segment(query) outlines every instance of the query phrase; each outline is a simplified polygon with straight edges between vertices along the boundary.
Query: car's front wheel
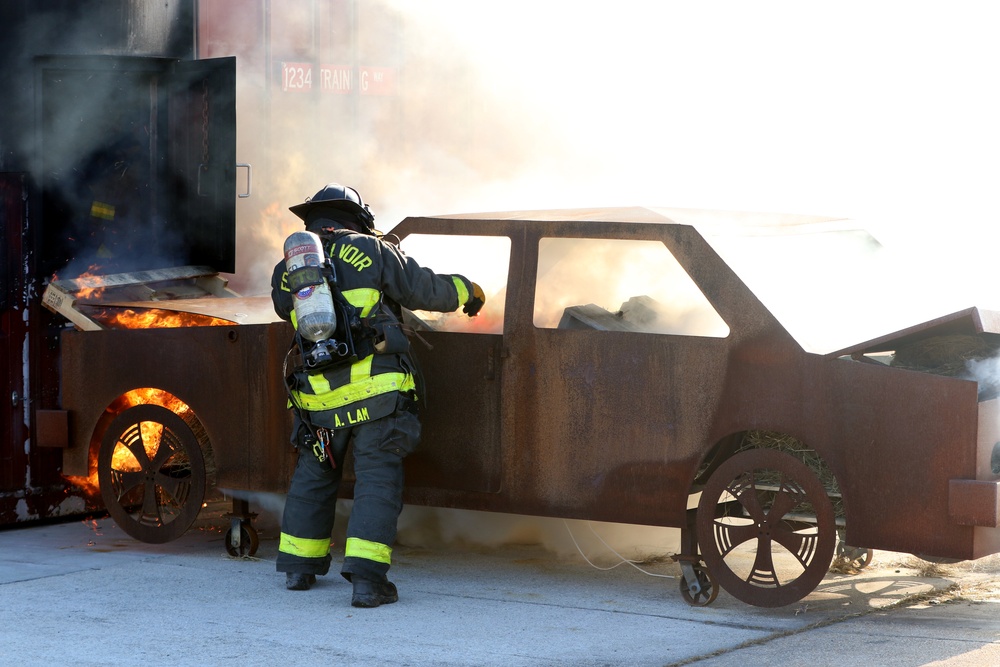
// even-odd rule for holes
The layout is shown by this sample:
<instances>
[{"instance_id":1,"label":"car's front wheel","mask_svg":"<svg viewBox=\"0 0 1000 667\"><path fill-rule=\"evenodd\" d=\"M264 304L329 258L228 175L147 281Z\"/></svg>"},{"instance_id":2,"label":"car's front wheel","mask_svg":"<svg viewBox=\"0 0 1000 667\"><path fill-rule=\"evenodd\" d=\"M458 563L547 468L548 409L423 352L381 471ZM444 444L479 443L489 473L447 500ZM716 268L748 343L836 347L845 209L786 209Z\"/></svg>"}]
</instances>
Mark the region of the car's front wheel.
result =
<instances>
[{"instance_id":1,"label":"car's front wheel","mask_svg":"<svg viewBox=\"0 0 1000 667\"><path fill-rule=\"evenodd\" d=\"M823 484L806 464L787 453L771 449L753 449L740 452L723 462L711 475L702 492L696 519L698 542L704 562L721 587L739 600L756 606L777 607L796 602L814 590L829 570L837 539L834 510Z\"/></svg>"}]
</instances>

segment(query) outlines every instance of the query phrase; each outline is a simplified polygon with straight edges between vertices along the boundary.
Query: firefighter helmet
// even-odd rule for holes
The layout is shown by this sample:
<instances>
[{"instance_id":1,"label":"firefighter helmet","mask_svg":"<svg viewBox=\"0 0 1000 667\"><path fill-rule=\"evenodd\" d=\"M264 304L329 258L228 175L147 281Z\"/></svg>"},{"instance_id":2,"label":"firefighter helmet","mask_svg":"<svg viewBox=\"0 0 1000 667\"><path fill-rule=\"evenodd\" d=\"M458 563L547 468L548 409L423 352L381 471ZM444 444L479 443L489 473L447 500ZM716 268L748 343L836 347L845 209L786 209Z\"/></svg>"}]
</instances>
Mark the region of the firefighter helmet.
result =
<instances>
[{"instance_id":1,"label":"firefighter helmet","mask_svg":"<svg viewBox=\"0 0 1000 667\"><path fill-rule=\"evenodd\" d=\"M304 202L291 207L288 209L305 222L311 210L326 207L343 210L354 214L364 229L370 232L374 229L374 216L357 191L353 188L336 183L329 183Z\"/></svg>"}]
</instances>

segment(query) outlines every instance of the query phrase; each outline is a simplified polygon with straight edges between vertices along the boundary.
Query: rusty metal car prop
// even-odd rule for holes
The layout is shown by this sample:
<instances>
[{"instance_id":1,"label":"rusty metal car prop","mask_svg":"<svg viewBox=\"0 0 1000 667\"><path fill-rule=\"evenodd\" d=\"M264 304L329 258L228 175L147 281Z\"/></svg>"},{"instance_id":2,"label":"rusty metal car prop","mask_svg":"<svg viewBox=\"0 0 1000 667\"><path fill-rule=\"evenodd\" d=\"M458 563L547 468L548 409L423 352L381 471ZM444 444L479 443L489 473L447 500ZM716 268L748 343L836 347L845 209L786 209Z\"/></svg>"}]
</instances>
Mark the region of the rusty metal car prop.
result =
<instances>
[{"instance_id":1,"label":"rusty metal car prop","mask_svg":"<svg viewBox=\"0 0 1000 667\"><path fill-rule=\"evenodd\" d=\"M835 233L831 219L640 208L521 212L408 218L391 231L423 263L437 251L472 262L465 271L485 286L488 304L476 320L412 313L413 342L426 378L423 445L407 461L405 502L413 504L680 528L680 593L691 605L711 604L721 588L748 604L769 607L791 604L815 590L836 554L888 550L947 560L973 560L1000 550L1000 405L994 391L961 373L894 363L901 352L931 341L973 341L987 357L1000 340L1000 314L971 308L823 355L806 351L716 250L706 229L765 227L785 233ZM108 512L131 535L151 543L174 539L191 525L208 487L285 492L293 465L282 366L292 333L285 322L261 322L189 328L68 330L62 336L62 407L69 419L65 474L97 474ZM226 542L229 550L257 548L250 515L237 515ZM124 397L150 387L175 400L141 404ZM353 477L348 463L342 495L351 497ZM168 300L165 307L184 310L184 300Z\"/></svg>"}]
</instances>

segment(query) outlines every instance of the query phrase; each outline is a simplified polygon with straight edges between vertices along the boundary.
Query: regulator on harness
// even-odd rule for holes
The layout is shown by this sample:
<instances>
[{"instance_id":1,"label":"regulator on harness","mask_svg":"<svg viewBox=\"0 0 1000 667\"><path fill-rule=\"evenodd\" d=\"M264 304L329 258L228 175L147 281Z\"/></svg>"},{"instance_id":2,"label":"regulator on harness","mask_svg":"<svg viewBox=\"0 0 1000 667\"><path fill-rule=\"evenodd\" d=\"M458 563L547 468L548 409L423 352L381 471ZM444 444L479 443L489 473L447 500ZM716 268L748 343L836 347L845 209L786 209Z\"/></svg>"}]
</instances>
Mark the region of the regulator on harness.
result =
<instances>
[{"instance_id":1,"label":"regulator on harness","mask_svg":"<svg viewBox=\"0 0 1000 667\"><path fill-rule=\"evenodd\" d=\"M339 293L335 269L325 253L319 236L310 231L297 231L288 236L284 244L284 254L288 287L292 295L297 334L305 368L312 373L331 366L355 361L357 357L353 334L363 326L355 308L346 302Z\"/></svg>"}]
</instances>

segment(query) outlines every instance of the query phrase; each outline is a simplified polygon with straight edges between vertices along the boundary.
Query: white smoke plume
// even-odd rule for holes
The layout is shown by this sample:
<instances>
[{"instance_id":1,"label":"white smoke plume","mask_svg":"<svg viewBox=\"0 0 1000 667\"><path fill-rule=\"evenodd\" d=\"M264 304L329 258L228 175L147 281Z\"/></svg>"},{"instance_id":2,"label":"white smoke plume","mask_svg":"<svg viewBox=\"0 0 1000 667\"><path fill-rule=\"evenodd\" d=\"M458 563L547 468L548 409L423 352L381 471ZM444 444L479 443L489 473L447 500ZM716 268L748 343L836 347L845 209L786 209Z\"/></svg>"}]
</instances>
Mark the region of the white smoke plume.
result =
<instances>
[{"instance_id":1,"label":"white smoke plume","mask_svg":"<svg viewBox=\"0 0 1000 667\"><path fill-rule=\"evenodd\" d=\"M621 524L562 519L407 505L403 509L398 522L397 543L404 546L434 549L454 547L473 548L494 548L506 545L539 545L560 559L586 559L595 565L611 567L621 564L624 559L636 561L654 560L664 555L679 551L679 532L672 529L653 527L638 527ZM264 535L274 537L279 529L285 502L285 494L219 488L226 497L249 501L250 510L257 515L255 523ZM343 546L352 505L351 500L338 500L333 534L334 542Z\"/></svg>"},{"instance_id":2,"label":"white smoke plume","mask_svg":"<svg viewBox=\"0 0 1000 667\"><path fill-rule=\"evenodd\" d=\"M486 5L455 0L395 1L386 4L400 16L398 36L407 69L394 110L363 115L347 138L328 124L302 126L304 116L272 117L268 130L281 154L266 156L273 168L256 176L253 202L241 202L238 270L232 285L247 294L264 292L283 237L299 223L286 209L335 179L357 187L376 212L378 227L388 229L407 215L544 208L638 205L814 214L859 220L884 246L869 251L867 266L829 254L823 264L831 269L823 289L812 290L788 269L775 311L786 315L792 331L822 352L966 307L998 301L993 273L1000 206L993 193L1000 176L999 98L990 90L1000 56L992 7L978 3L939 7L850 1L832 8L790 1L689 3L624 1L608 4L516 0ZM426 524L444 540L530 534L512 529L505 518L467 521L455 512L440 512ZM239 159L251 161L263 129L241 114ZM432 262L446 271L447 257Z\"/></svg>"}]
</instances>

